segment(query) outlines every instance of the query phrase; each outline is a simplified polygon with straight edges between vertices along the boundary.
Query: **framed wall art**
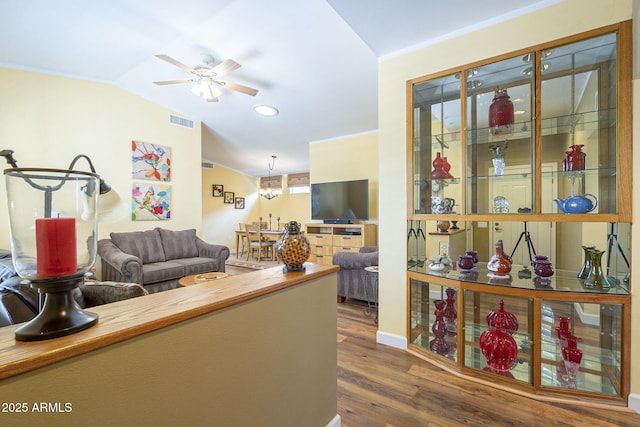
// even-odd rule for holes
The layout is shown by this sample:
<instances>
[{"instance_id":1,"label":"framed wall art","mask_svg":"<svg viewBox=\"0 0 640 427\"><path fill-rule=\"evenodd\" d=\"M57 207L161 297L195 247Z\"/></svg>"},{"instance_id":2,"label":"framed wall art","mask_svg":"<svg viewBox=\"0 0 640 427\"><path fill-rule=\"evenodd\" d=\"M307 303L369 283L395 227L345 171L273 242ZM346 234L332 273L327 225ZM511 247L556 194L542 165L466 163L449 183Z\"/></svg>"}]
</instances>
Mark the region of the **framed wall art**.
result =
<instances>
[{"instance_id":1,"label":"framed wall art","mask_svg":"<svg viewBox=\"0 0 640 427\"><path fill-rule=\"evenodd\" d=\"M212 193L213 197L223 197L223 192L224 186L219 184L213 184L212 187Z\"/></svg>"},{"instance_id":2,"label":"framed wall art","mask_svg":"<svg viewBox=\"0 0 640 427\"><path fill-rule=\"evenodd\" d=\"M235 209L244 209L245 207L245 198L243 197L236 197L235 200Z\"/></svg>"},{"instance_id":3,"label":"framed wall art","mask_svg":"<svg viewBox=\"0 0 640 427\"><path fill-rule=\"evenodd\" d=\"M132 140L132 178L166 182L171 180L171 148L164 146Z\"/></svg>"},{"instance_id":4,"label":"framed wall art","mask_svg":"<svg viewBox=\"0 0 640 427\"><path fill-rule=\"evenodd\" d=\"M157 183L134 183L132 187L132 206L131 217L133 221L150 220L167 220L171 218L171 187L165 184Z\"/></svg>"},{"instance_id":5,"label":"framed wall art","mask_svg":"<svg viewBox=\"0 0 640 427\"><path fill-rule=\"evenodd\" d=\"M234 192L224 192L224 203L227 204L234 204Z\"/></svg>"}]
</instances>

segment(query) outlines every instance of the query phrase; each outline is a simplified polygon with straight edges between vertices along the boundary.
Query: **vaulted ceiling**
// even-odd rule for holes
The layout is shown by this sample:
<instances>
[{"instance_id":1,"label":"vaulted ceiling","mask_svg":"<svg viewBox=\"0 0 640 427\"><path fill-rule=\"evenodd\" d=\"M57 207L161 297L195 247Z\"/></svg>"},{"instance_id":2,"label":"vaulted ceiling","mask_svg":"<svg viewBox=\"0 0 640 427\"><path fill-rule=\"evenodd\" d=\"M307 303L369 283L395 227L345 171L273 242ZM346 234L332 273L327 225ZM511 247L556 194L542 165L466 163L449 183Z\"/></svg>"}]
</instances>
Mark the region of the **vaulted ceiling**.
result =
<instances>
[{"instance_id":1,"label":"vaulted ceiling","mask_svg":"<svg viewBox=\"0 0 640 427\"><path fill-rule=\"evenodd\" d=\"M381 59L558 3L563 0L454 0L442 1L406 0L181 0L118 0L83 2L75 0L36 0L22 1L0 0L0 66L24 69L110 83L171 109L187 118L202 121L205 131L202 150L203 159L255 176L265 175L271 155L278 155L275 174L308 171L308 143L377 130L377 66ZM154 56L165 53L191 68L201 64L203 53L213 56L215 65L229 58L241 64L240 68L225 76L225 80L258 89L256 97L222 88L219 102L207 102L190 92L192 83L158 86L152 82L188 78L187 72ZM251 109L256 103L276 106L281 114L274 117L259 116Z\"/></svg>"}]
</instances>

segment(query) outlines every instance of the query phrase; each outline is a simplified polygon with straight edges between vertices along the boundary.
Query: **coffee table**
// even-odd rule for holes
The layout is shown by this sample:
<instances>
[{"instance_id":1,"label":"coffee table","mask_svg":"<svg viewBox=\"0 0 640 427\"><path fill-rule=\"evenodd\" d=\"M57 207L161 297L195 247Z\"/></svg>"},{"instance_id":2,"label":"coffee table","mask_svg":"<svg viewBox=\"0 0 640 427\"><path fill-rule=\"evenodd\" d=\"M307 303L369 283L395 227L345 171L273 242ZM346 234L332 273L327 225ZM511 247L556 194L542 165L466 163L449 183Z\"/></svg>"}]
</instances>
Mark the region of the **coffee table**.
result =
<instances>
[{"instance_id":1,"label":"coffee table","mask_svg":"<svg viewBox=\"0 0 640 427\"><path fill-rule=\"evenodd\" d=\"M184 287L219 279L225 278L229 276L229 273L219 272L211 272L207 273L204 273L193 275L186 276L178 280L179 287Z\"/></svg>"}]
</instances>

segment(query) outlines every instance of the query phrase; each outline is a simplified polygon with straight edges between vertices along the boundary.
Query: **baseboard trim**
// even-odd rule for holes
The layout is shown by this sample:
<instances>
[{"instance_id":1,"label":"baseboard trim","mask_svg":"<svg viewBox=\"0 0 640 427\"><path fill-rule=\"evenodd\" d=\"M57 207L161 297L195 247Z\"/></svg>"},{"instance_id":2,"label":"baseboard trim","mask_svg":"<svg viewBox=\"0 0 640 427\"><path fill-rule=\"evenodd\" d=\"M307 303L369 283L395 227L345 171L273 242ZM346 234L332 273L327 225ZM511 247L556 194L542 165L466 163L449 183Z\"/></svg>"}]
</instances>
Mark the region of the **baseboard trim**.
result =
<instances>
[{"instance_id":1,"label":"baseboard trim","mask_svg":"<svg viewBox=\"0 0 640 427\"><path fill-rule=\"evenodd\" d=\"M406 337L401 336L384 332L378 330L376 336L376 342L382 344L386 345L400 349L407 349L407 341Z\"/></svg>"},{"instance_id":2,"label":"baseboard trim","mask_svg":"<svg viewBox=\"0 0 640 427\"><path fill-rule=\"evenodd\" d=\"M628 397L628 408L640 414L640 394L631 393Z\"/></svg>"},{"instance_id":3,"label":"baseboard trim","mask_svg":"<svg viewBox=\"0 0 640 427\"><path fill-rule=\"evenodd\" d=\"M326 427L341 427L341 418L339 414L335 414L337 415L328 423Z\"/></svg>"}]
</instances>

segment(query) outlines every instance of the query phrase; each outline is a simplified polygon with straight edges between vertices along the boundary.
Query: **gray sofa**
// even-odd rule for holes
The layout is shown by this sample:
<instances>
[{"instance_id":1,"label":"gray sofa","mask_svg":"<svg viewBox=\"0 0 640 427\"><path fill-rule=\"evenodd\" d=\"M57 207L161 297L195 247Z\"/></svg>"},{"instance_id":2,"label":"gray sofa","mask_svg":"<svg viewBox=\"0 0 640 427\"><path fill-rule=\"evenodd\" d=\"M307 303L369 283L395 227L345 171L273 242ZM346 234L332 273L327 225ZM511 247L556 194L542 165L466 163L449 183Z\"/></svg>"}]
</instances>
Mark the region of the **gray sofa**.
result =
<instances>
[{"instance_id":1,"label":"gray sofa","mask_svg":"<svg viewBox=\"0 0 640 427\"><path fill-rule=\"evenodd\" d=\"M370 246L360 247L360 252L338 252L333 255L333 264L340 267L337 280L337 291L338 301L343 302L346 298L350 298L377 303L378 301L377 277L373 277L367 276L376 273L369 273L364 270L365 267L378 265L378 248Z\"/></svg>"},{"instance_id":2,"label":"gray sofa","mask_svg":"<svg viewBox=\"0 0 640 427\"><path fill-rule=\"evenodd\" d=\"M139 283L150 293L177 288L179 279L189 275L211 272L225 272L225 264L230 252L227 246L208 243L197 237L195 229L176 231L164 229L158 227L152 230L132 232L110 233L110 239L102 239L98 241L98 253L101 258L101 280Z\"/></svg>"}]
</instances>

